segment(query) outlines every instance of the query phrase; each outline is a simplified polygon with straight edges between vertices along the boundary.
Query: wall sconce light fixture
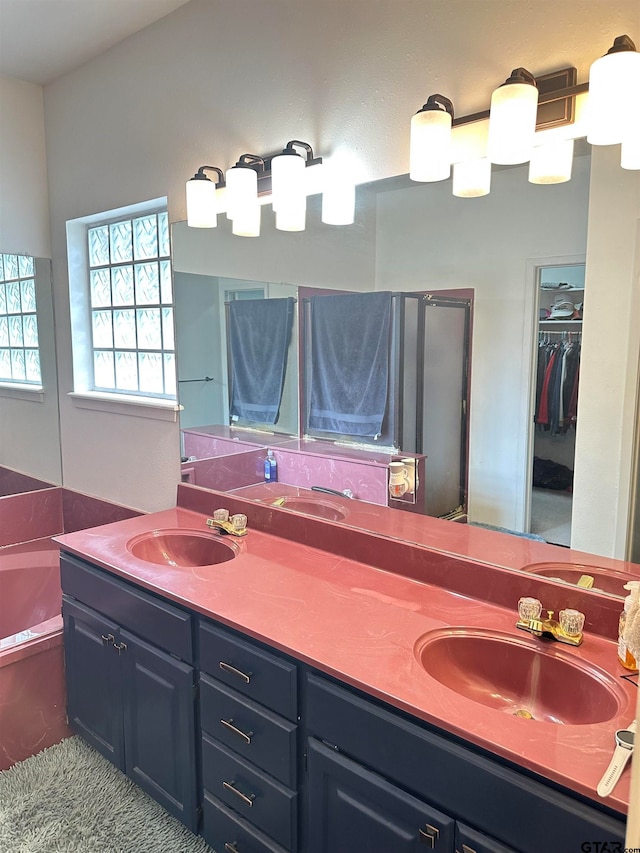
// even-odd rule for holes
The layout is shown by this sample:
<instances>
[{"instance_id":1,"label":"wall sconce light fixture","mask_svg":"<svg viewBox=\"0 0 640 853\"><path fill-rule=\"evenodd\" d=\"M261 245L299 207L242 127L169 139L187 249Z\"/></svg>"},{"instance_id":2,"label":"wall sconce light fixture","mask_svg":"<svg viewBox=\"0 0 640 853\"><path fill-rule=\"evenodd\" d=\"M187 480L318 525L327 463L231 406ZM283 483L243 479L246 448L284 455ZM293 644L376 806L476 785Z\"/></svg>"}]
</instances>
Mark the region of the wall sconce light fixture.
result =
<instances>
[{"instance_id":1,"label":"wall sconce light fixture","mask_svg":"<svg viewBox=\"0 0 640 853\"><path fill-rule=\"evenodd\" d=\"M486 141L479 133L474 144L478 151L469 156L468 150L453 163L453 194L460 197L478 197L489 193L491 163L508 166L530 161L529 182L543 184L561 183L570 180L574 139L584 134L582 125L571 128L575 120L575 98L588 92L586 140L595 145L621 144L621 167L640 170L640 55L628 34L616 38L610 51L591 65L589 81L578 85L576 68L568 68L535 78L524 68L514 69L508 79L492 93L490 109L455 118L452 101L441 95L431 95L424 107L411 118L409 178L416 181L435 181L449 177L452 154L460 139L454 135L458 126L489 120ZM565 127L553 141L538 141L536 131ZM488 160L483 159L485 148Z\"/></svg>"},{"instance_id":2,"label":"wall sconce light fixture","mask_svg":"<svg viewBox=\"0 0 640 853\"><path fill-rule=\"evenodd\" d=\"M187 222L190 227L217 227L217 214L226 210L227 218L232 220L232 233L239 236L260 236L261 206L271 203L274 211L276 229L284 231L301 231L305 229L307 195L322 191L322 221L327 224L344 225L353 223L355 216L355 184L343 175L338 178L336 173L323 164L322 157L315 157L310 144L292 139L279 154L265 158L252 154L243 154L224 176L221 169L211 166L202 166L186 186ZM216 172L218 179L215 183L206 174L206 170ZM317 170L321 168L324 173L319 179Z\"/></svg>"},{"instance_id":3,"label":"wall sconce light fixture","mask_svg":"<svg viewBox=\"0 0 640 853\"><path fill-rule=\"evenodd\" d=\"M448 179L451 168L451 133L454 110L452 102L447 98L438 94L433 94L411 120L410 153L410 178L415 181L424 182L433 182Z\"/></svg>"},{"instance_id":4,"label":"wall sconce light fixture","mask_svg":"<svg viewBox=\"0 0 640 853\"><path fill-rule=\"evenodd\" d=\"M623 35L616 38L613 45L605 55L594 61L590 68L589 83L588 122L587 141L594 145L609 145L624 142L633 125L639 121L640 63L640 53L636 50L635 45L628 35Z\"/></svg>"},{"instance_id":5,"label":"wall sconce light fixture","mask_svg":"<svg viewBox=\"0 0 640 853\"><path fill-rule=\"evenodd\" d=\"M490 111L488 145L488 158L493 163L503 165L512 165L528 162L533 147L538 103L538 90L536 82L532 74L524 68L515 68L507 80L492 93Z\"/></svg>"}]
</instances>

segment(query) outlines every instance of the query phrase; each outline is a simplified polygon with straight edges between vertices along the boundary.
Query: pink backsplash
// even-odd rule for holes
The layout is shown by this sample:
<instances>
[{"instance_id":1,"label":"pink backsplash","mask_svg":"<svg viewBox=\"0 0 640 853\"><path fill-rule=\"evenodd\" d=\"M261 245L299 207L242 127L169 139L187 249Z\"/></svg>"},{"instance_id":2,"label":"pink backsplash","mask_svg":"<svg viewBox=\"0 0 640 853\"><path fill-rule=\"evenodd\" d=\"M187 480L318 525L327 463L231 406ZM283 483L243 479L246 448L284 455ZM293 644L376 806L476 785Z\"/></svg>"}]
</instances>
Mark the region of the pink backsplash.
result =
<instances>
[{"instance_id":1,"label":"pink backsplash","mask_svg":"<svg viewBox=\"0 0 640 853\"><path fill-rule=\"evenodd\" d=\"M198 459L202 459L244 452L248 450L257 449L260 445L232 439L226 439L184 430L183 435L183 455L189 457L194 456Z\"/></svg>"},{"instance_id":2,"label":"pink backsplash","mask_svg":"<svg viewBox=\"0 0 640 853\"><path fill-rule=\"evenodd\" d=\"M310 489L313 486L323 486L339 491L350 489L356 499L385 506L387 502L387 465L381 462L369 463L335 458L285 449L280 446L273 449L273 454L277 463L278 481L286 484Z\"/></svg>"},{"instance_id":3,"label":"pink backsplash","mask_svg":"<svg viewBox=\"0 0 640 853\"><path fill-rule=\"evenodd\" d=\"M68 533L140 515L139 511L74 491L62 487L63 532Z\"/></svg>"},{"instance_id":4,"label":"pink backsplash","mask_svg":"<svg viewBox=\"0 0 640 853\"><path fill-rule=\"evenodd\" d=\"M435 585L459 594L505 607L516 613L518 597L532 595L541 600L545 608L557 611L565 607L576 608L586 614L586 629L612 639L617 638L620 600L606 595L594 596L590 591L558 584L539 577L488 564L475 562L472 558L443 552L410 542L398 540L338 523L318 519L228 494L212 496L207 490L180 484L178 488L177 505L201 513L209 512L212 502L229 509L231 513L243 513L248 516L249 527L326 551L329 540L331 553L422 582ZM466 527L435 519L423 518L427 523L431 521L449 525L453 531ZM494 533L496 544L505 539L518 538Z\"/></svg>"},{"instance_id":5,"label":"pink backsplash","mask_svg":"<svg viewBox=\"0 0 640 853\"><path fill-rule=\"evenodd\" d=\"M182 464L183 481L207 488L223 491L234 489L264 481L264 460L267 453L263 447L255 450L218 457L201 459Z\"/></svg>"},{"instance_id":6,"label":"pink backsplash","mask_svg":"<svg viewBox=\"0 0 640 853\"><path fill-rule=\"evenodd\" d=\"M61 488L56 487L39 491L29 492L0 498L0 547L54 535L61 532L63 528Z\"/></svg>"},{"instance_id":7,"label":"pink backsplash","mask_svg":"<svg viewBox=\"0 0 640 853\"><path fill-rule=\"evenodd\" d=\"M54 484L39 480L16 471L0 466L0 496L5 496L43 489L51 488Z\"/></svg>"}]
</instances>

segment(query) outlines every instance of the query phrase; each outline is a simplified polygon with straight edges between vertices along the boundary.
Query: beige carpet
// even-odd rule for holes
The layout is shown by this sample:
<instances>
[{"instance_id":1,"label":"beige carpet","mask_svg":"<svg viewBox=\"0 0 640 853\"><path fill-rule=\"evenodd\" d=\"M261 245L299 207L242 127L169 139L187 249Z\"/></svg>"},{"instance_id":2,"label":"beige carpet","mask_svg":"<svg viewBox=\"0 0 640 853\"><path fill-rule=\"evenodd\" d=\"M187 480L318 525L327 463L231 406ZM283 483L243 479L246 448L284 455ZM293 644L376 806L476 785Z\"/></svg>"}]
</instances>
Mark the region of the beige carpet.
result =
<instances>
[{"instance_id":1,"label":"beige carpet","mask_svg":"<svg viewBox=\"0 0 640 853\"><path fill-rule=\"evenodd\" d=\"M570 546L571 532L572 494L566 491L556 491L547 489L533 488L532 493L531 516L530 532L540 534L547 542L566 546Z\"/></svg>"}]
</instances>

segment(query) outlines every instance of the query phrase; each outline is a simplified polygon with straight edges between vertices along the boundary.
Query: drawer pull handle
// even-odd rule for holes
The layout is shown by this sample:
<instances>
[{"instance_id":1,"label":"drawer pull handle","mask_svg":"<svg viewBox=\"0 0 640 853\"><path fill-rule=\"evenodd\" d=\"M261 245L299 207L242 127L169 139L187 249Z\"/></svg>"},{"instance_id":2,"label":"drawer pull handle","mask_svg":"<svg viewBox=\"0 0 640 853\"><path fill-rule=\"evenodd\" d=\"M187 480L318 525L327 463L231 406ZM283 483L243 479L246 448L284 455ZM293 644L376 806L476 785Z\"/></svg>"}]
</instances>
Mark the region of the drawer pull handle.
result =
<instances>
[{"instance_id":1,"label":"drawer pull handle","mask_svg":"<svg viewBox=\"0 0 640 853\"><path fill-rule=\"evenodd\" d=\"M113 645L114 649L118 652L119 656L124 650L125 652L127 648L127 644L123 642L119 643L114 643Z\"/></svg>"},{"instance_id":2,"label":"drawer pull handle","mask_svg":"<svg viewBox=\"0 0 640 853\"><path fill-rule=\"evenodd\" d=\"M219 668L226 672L234 675L244 680L247 684L250 683L250 674L247 674L227 663L223 661L219 661Z\"/></svg>"},{"instance_id":3,"label":"drawer pull handle","mask_svg":"<svg viewBox=\"0 0 640 853\"><path fill-rule=\"evenodd\" d=\"M474 849L463 843L462 846L462 853L477 853Z\"/></svg>"},{"instance_id":4,"label":"drawer pull handle","mask_svg":"<svg viewBox=\"0 0 640 853\"><path fill-rule=\"evenodd\" d=\"M110 634L105 635L101 635L101 638L103 642L103 645L107 646L112 643L113 643L115 638L114 635Z\"/></svg>"},{"instance_id":5,"label":"drawer pull handle","mask_svg":"<svg viewBox=\"0 0 640 853\"><path fill-rule=\"evenodd\" d=\"M246 795L234 787L235 782L228 783L230 782L223 781L223 787L228 790L232 792L242 800L248 807L252 807L255 796L254 794Z\"/></svg>"},{"instance_id":6,"label":"drawer pull handle","mask_svg":"<svg viewBox=\"0 0 640 853\"><path fill-rule=\"evenodd\" d=\"M233 723L233 719L228 720L220 719L220 723L235 734L242 738L246 743L246 744L250 744L252 740L253 732L246 733L236 727Z\"/></svg>"},{"instance_id":7,"label":"drawer pull handle","mask_svg":"<svg viewBox=\"0 0 640 853\"><path fill-rule=\"evenodd\" d=\"M237 846L237 842L233 841L235 842L225 842L224 848L227 853L240 853L240 852Z\"/></svg>"},{"instance_id":8,"label":"drawer pull handle","mask_svg":"<svg viewBox=\"0 0 640 853\"><path fill-rule=\"evenodd\" d=\"M421 842L428 845L433 849L434 848L439 836L439 831L436 827L426 824L424 828L419 828L419 837Z\"/></svg>"}]
</instances>

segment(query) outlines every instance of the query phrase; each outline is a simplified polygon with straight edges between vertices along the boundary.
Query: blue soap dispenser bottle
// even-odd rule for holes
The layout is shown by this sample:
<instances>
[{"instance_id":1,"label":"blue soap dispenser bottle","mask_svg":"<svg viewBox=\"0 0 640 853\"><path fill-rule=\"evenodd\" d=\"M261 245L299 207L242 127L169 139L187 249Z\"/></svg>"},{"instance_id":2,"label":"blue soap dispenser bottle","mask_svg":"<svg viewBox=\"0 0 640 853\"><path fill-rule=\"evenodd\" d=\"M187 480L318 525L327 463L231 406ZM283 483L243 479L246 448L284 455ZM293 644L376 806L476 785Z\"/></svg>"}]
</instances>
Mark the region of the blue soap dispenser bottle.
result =
<instances>
[{"instance_id":1,"label":"blue soap dispenser bottle","mask_svg":"<svg viewBox=\"0 0 640 853\"><path fill-rule=\"evenodd\" d=\"M267 456L264 463L264 474L265 482L277 482L277 462L271 449L267 450Z\"/></svg>"}]
</instances>

